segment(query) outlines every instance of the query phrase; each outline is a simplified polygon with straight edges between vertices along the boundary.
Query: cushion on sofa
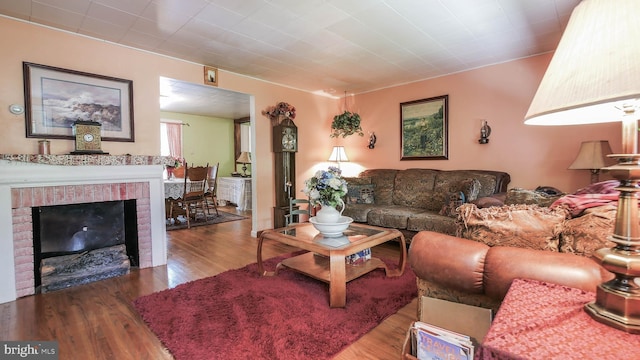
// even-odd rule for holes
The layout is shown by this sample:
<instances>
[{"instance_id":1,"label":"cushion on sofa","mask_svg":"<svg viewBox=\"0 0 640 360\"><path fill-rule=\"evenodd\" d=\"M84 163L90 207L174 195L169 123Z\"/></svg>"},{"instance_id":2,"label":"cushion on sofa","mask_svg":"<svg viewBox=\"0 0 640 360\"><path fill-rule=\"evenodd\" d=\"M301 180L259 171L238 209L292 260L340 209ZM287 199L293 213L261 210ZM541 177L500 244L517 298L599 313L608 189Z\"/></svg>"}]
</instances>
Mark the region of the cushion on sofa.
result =
<instances>
[{"instance_id":1,"label":"cushion on sofa","mask_svg":"<svg viewBox=\"0 0 640 360\"><path fill-rule=\"evenodd\" d=\"M347 204L343 212L343 216L347 216L352 218L356 222L367 223L368 213L372 210L378 208L378 205L372 204Z\"/></svg>"},{"instance_id":2,"label":"cushion on sofa","mask_svg":"<svg viewBox=\"0 0 640 360\"><path fill-rule=\"evenodd\" d=\"M563 222L568 216L568 212L562 208L553 209L536 205L508 205L479 209L473 204L465 204L458 208L459 216L457 220L457 236L481 242L490 246L510 246L543 250L559 251L559 233Z\"/></svg>"},{"instance_id":3,"label":"cushion on sofa","mask_svg":"<svg viewBox=\"0 0 640 360\"><path fill-rule=\"evenodd\" d=\"M505 205L518 204L533 204L545 207L547 207L554 203L556 200L565 195L566 194L553 195L549 195L543 192L541 192L519 188L513 188L508 190L505 200Z\"/></svg>"},{"instance_id":4,"label":"cushion on sofa","mask_svg":"<svg viewBox=\"0 0 640 360\"><path fill-rule=\"evenodd\" d=\"M353 185L349 184L347 193L345 197L345 204L373 204L375 201L375 191L374 193L375 185L373 184L369 184Z\"/></svg>"},{"instance_id":5,"label":"cushion on sofa","mask_svg":"<svg viewBox=\"0 0 640 360\"><path fill-rule=\"evenodd\" d=\"M453 171L441 171L438 175L434 186L434 190L437 189L442 188L444 182L450 184L462 181L466 179L475 179L479 181L480 187L477 197L489 196L496 191L497 183L496 175L484 173L480 171L466 170L457 170Z\"/></svg>"},{"instance_id":6,"label":"cushion on sofa","mask_svg":"<svg viewBox=\"0 0 640 360\"><path fill-rule=\"evenodd\" d=\"M601 248L612 248L615 244L607 239L613 233L617 207L613 205L605 205L585 210L582 216L566 220L563 225L560 236L560 251L589 257L595 251Z\"/></svg>"},{"instance_id":7,"label":"cushion on sofa","mask_svg":"<svg viewBox=\"0 0 640 360\"><path fill-rule=\"evenodd\" d=\"M434 183L438 170L426 169L408 169L400 172L396 175L395 186L393 193L393 204L396 205L426 209L434 211L439 211L442 206L443 202L438 204L433 201L433 195Z\"/></svg>"},{"instance_id":8,"label":"cushion on sofa","mask_svg":"<svg viewBox=\"0 0 640 360\"><path fill-rule=\"evenodd\" d=\"M404 206L392 205L391 206L379 207L370 210L367 215L367 222L369 225L400 229L406 229L407 227L408 218L412 215L426 211L424 209L408 207Z\"/></svg>"},{"instance_id":9,"label":"cushion on sofa","mask_svg":"<svg viewBox=\"0 0 640 360\"><path fill-rule=\"evenodd\" d=\"M479 208L484 208L494 206L503 206L506 198L506 193L502 192L504 193L494 194L489 196L481 197L475 200L469 201L474 204Z\"/></svg>"},{"instance_id":10,"label":"cushion on sofa","mask_svg":"<svg viewBox=\"0 0 640 360\"><path fill-rule=\"evenodd\" d=\"M453 217L457 217L457 213L456 211L457 207L463 204L477 199L481 186L480 182L476 179L470 178L458 181L454 181L450 185L448 194L434 194L434 197L441 198L446 195L441 209L439 213L441 215Z\"/></svg>"},{"instance_id":11,"label":"cushion on sofa","mask_svg":"<svg viewBox=\"0 0 640 360\"><path fill-rule=\"evenodd\" d=\"M407 225L406 229L412 231L419 231L426 230L455 236L457 227L456 222L456 218L452 217L444 216L431 212L423 212L421 213L416 213L409 216L407 220Z\"/></svg>"},{"instance_id":12,"label":"cushion on sofa","mask_svg":"<svg viewBox=\"0 0 640 360\"><path fill-rule=\"evenodd\" d=\"M363 177L343 177L343 179L347 182L347 186L358 185L363 185L372 184L372 180L371 177L365 176L361 176Z\"/></svg>"},{"instance_id":13,"label":"cushion on sofa","mask_svg":"<svg viewBox=\"0 0 640 360\"><path fill-rule=\"evenodd\" d=\"M367 177L371 178L371 183L375 185L375 190L376 194L375 199L376 204L381 205L393 205L393 193L396 174L400 171L393 169L368 169L360 173L359 177Z\"/></svg>"}]
</instances>

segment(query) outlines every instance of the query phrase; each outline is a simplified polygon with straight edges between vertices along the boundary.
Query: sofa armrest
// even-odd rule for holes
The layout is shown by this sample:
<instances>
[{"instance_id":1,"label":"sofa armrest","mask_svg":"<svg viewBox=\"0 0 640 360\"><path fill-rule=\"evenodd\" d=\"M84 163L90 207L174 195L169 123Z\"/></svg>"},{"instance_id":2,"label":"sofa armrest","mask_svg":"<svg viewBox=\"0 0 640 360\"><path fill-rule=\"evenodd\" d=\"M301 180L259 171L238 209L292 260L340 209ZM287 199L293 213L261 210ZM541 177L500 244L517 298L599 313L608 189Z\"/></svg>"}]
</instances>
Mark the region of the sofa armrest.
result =
<instances>
[{"instance_id":1,"label":"sofa armrest","mask_svg":"<svg viewBox=\"0 0 640 360\"><path fill-rule=\"evenodd\" d=\"M484 291L487 296L497 299L503 299L507 292L513 280L517 278L530 279L572 287L587 291L595 292L598 285L614 276L589 258L570 254L521 248L497 246L492 248L487 252L484 268Z\"/></svg>"},{"instance_id":2,"label":"sofa armrest","mask_svg":"<svg viewBox=\"0 0 640 360\"><path fill-rule=\"evenodd\" d=\"M485 257L489 249L487 245L477 242L439 233L427 231L422 231L413 237L409 251L409 264L417 277L436 283L442 286L470 293L483 294L483 276Z\"/></svg>"}]
</instances>

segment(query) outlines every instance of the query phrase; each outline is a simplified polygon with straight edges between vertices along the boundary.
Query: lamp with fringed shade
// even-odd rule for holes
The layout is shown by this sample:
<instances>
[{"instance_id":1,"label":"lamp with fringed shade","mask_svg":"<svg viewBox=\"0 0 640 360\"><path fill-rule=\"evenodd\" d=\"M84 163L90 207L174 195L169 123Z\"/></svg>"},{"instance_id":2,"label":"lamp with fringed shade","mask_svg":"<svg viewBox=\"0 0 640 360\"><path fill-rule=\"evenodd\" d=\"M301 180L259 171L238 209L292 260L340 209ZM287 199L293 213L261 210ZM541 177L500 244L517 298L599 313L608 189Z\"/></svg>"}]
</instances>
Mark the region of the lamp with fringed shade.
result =
<instances>
[{"instance_id":1,"label":"lamp with fringed shade","mask_svg":"<svg viewBox=\"0 0 640 360\"><path fill-rule=\"evenodd\" d=\"M640 228L638 214L638 198L640 174L638 147L638 110L640 95L640 20L640 0L583 0L575 8L554 55L525 117L525 124L542 125L563 125L586 124L619 121L622 125L622 153L609 155L618 163L603 169L620 181L618 206L613 233L610 240L617 244L612 248L599 249L594 255L604 268L614 273L615 278L598 286L595 301L584 306L587 313L600 322L630 333L640 333Z\"/></svg>"}]
</instances>

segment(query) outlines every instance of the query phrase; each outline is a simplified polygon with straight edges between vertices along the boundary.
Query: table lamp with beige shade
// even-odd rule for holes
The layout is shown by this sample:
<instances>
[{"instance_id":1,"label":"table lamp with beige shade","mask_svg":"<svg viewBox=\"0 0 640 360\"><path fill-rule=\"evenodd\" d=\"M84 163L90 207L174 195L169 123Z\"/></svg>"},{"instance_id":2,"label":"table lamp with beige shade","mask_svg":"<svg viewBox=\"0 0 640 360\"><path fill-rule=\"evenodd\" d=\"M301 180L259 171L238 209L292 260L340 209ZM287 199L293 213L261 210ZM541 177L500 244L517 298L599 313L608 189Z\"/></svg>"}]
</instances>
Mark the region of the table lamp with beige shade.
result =
<instances>
[{"instance_id":1,"label":"table lamp with beige shade","mask_svg":"<svg viewBox=\"0 0 640 360\"><path fill-rule=\"evenodd\" d=\"M243 164L242 169L243 172L242 177L246 177L251 176L246 174L247 167L248 166L246 165L251 163L251 157L249 152L246 152L242 151L236 160L236 164L237 163Z\"/></svg>"},{"instance_id":2,"label":"table lamp with beige shade","mask_svg":"<svg viewBox=\"0 0 640 360\"><path fill-rule=\"evenodd\" d=\"M573 170L590 170L591 174L591 184L599 182L599 174L601 169L607 166L613 165L616 161L609 157L608 157L612 152L609 142L605 140L601 140L597 141L582 141L578 154L572 164L567 168Z\"/></svg>"}]
</instances>

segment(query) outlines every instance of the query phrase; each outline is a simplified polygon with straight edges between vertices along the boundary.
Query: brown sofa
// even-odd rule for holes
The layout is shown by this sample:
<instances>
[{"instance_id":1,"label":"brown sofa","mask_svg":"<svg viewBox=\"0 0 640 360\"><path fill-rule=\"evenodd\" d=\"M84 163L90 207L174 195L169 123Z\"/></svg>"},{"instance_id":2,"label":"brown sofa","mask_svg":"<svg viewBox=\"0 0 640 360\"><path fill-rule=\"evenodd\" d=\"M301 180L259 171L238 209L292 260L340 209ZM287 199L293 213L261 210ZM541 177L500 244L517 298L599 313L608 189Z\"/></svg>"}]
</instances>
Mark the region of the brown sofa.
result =
<instances>
[{"instance_id":1,"label":"brown sofa","mask_svg":"<svg viewBox=\"0 0 640 360\"><path fill-rule=\"evenodd\" d=\"M370 169L364 171L356 178L347 178L349 192L346 198L346 207L343 215L351 217L354 221L382 227L393 228L415 233L424 229L453 235L456 231L455 212L456 202L467 201L497 193L505 192L510 181L509 173L486 170L456 170L410 169L403 170L389 169Z\"/></svg>"},{"instance_id":2,"label":"brown sofa","mask_svg":"<svg viewBox=\"0 0 640 360\"><path fill-rule=\"evenodd\" d=\"M524 278L553 283L589 291L595 292L597 285L614 277L611 273L589 258L572 254L512 247L498 246L491 247L482 243L435 232L421 231L414 237L409 250L409 265L416 274L420 299L425 296L492 309L497 311L513 280L517 278Z\"/></svg>"}]
</instances>

